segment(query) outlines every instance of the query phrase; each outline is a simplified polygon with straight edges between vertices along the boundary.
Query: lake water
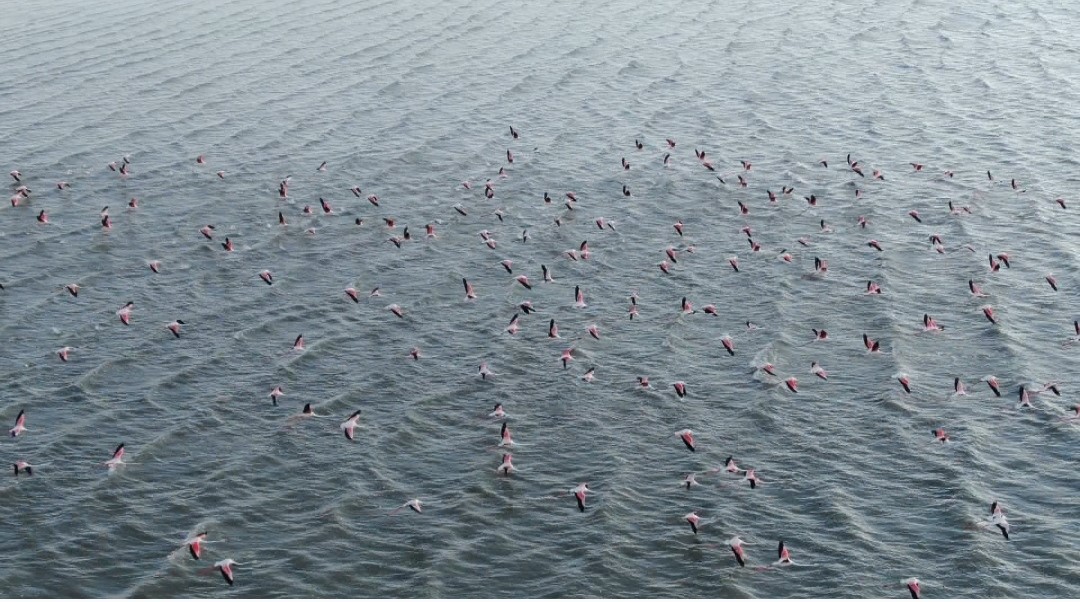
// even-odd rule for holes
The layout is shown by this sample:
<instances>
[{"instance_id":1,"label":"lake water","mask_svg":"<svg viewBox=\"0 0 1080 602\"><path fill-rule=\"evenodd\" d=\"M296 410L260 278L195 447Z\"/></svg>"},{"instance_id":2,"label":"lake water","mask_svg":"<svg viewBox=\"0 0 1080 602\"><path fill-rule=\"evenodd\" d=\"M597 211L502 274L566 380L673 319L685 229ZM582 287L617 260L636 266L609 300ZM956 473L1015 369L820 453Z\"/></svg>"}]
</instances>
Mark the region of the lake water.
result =
<instances>
[{"instance_id":1,"label":"lake water","mask_svg":"<svg viewBox=\"0 0 1080 602\"><path fill-rule=\"evenodd\" d=\"M97 3L62 0L46 3L5 2L0 21L0 164L21 173L31 198L0 208L0 415L9 429L23 408L30 431L0 443L0 460L36 464L34 473L0 481L0 594L12 597L908 597L901 580L918 576L926 597L1075 597L1080 595L1080 483L1075 464L1080 421L1063 422L1077 401L1078 245L1079 9L1069 2L820 1L380 2L254 0ZM507 410L517 474L498 476L500 420L487 416L497 402ZM730 457L759 473L759 488L726 474L704 474ZM997 499L1011 523L1010 540L983 524ZM1016 408L1020 385L1038 391L1054 380L1062 393L1033 395L1031 408ZM201 561L189 557L182 542L199 530L210 533ZM748 566L740 569L725 542L737 535L747 541ZM224 557L238 562L232 590L211 567ZM536 307L513 336L504 330L525 299ZM110 474L103 464L123 441L128 465ZM769 570L782 538L797 565ZM354 442L346 441L338 424L362 409ZM569 490L584 481L593 491L580 513ZM1011 267L989 272L987 255L1007 252ZM423 514L393 510L413 497L424 501ZM696 537L682 517L693 510L704 520ZM867 354L861 334L880 340L882 353ZM128 327L115 314L128 300L135 303ZM1001 381L1001 399L979 380L989 374ZM679 442L681 429L693 429L696 453ZM672 245L678 254L666 275L659 266ZM814 276L814 257L829 261L827 276ZM926 312L946 330L922 332ZM953 397L953 378L962 378L970 394ZM175 318L185 322L179 339L164 327ZM295 418L306 402L323 418ZM581 286L588 307L574 307L574 286ZM868 279L882 286L881 296L863 295ZM828 370L827 382L810 373L811 361ZM461 278L471 282L478 298L466 301ZM680 483L692 471L701 483L688 491ZM126 178L106 168L131 160ZM569 258L586 240L590 258ZM691 153L704 148L711 172ZM972 297L969 278L990 296ZM797 395L781 382L798 377ZM547 338L551 318L562 338Z\"/></svg>"}]
</instances>

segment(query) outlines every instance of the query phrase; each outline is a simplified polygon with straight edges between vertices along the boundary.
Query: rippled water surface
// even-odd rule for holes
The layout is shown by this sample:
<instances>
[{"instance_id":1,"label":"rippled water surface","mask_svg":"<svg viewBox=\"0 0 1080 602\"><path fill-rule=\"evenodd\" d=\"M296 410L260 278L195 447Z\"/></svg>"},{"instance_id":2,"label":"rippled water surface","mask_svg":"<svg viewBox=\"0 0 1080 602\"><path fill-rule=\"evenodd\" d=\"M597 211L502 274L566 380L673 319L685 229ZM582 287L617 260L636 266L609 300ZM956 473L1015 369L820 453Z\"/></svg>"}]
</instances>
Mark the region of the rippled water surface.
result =
<instances>
[{"instance_id":1,"label":"rippled water surface","mask_svg":"<svg viewBox=\"0 0 1080 602\"><path fill-rule=\"evenodd\" d=\"M1079 401L1073 321L1078 318L1078 9L1071 2L812 1L382 2L252 0L106 3L60 0L47 3L5 2L0 21L0 164L21 172L31 198L0 208L0 416L7 429L25 408L29 431L0 443L0 460L36 464L34 473L0 481L0 594L9 596L676 597L907 597L901 580L918 576L928 597L1073 597L1080 596L1077 443L1080 421L1062 421ZM517 474L498 476L500 420L487 416L496 402L506 407ZM760 487L710 471L729 457L758 471ZM1011 539L982 524L994 499L1005 505ZM201 561L190 558L181 544L199 530L210 533ZM1017 408L1019 386L1038 391L1056 380L1062 395L1032 394L1030 408ZM737 535L747 541L748 566L740 569L724 542ZM211 567L224 557L238 561L232 590ZM797 565L769 570L782 538ZM362 409L355 441L346 441L338 424ZM127 465L110 474L103 464L122 441ZM593 490L580 513L569 490L583 481ZM989 272L987 255L1007 252L1011 267ZM424 501L424 513L390 512L413 497ZM696 537L681 517L693 510L704 519ZM696 453L678 441L681 429L693 429ZM881 353L866 353L862 333L880 341ZM946 329L923 333L924 312ZM989 374L1001 381L1001 399L981 379ZM105 167L131 159L127 178ZM827 276L814 275L814 257L828 261ZM581 286L588 307L574 307L574 286ZM863 295L868 279L882 286L881 296ZM940 426L953 439L943 446L930 432ZM809 372L812 361L829 371L827 382ZM130 326L115 313L133 300ZM296 418L306 402L320 418ZM704 148L712 173L691 153ZM589 258L569 258L587 240ZM183 319L180 339L164 326ZM952 396L955 376L970 394ZM972 297L969 278L989 296ZM517 335L504 329L521 312ZM288 199L276 190L291 175ZM691 471L701 486L680 486ZM640 315L627 317L633 292ZM698 312L680 313L683 296ZM553 318L562 338L546 336ZM106 205L113 228L99 225ZM465 300L464 277L478 298Z\"/></svg>"}]
</instances>

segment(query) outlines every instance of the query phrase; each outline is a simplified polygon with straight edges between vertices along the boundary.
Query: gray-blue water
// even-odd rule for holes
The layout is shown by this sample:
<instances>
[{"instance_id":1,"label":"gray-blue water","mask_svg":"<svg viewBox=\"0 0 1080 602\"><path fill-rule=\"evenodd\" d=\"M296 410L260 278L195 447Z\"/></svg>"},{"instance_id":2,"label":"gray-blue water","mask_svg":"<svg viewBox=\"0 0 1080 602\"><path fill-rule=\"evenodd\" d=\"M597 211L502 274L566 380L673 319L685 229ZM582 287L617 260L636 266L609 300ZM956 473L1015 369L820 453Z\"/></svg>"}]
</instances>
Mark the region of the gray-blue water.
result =
<instances>
[{"instance_id":1,"label":"gray-blue water","mask_svg":"<svg viewBox=\"0 0 1080 602\"><path fill-rule=\"evenodd\" d=\"M1077 443L1080 421L1063 421L1077 402L1078 234L1078 9L1070 2L812 1L392 2L241 0L178 3L57 1L0 6L0 165L20 171L31 197L0 209L0 414L6 429L25 408L29 431L0 441L0 460L36 464L34 474L0 480L0 594L7 596L738 597L907 597L901 580L918 576L927 597L1073 597L1080 596ZM507 408L516 475L498 476L500 420L486 416L497 402ZM709 471L730 455L761 477L760 487ZM985 524L992 500L1004 504L1011 539ZM1032 408L1016 408L1020 384L1036 391L1056 380L1062 393L1032 395ZM188 557L182 542L199 530L210 533L201 561ZM740 569L724 542L737 535L747 542L748 566ZM239 562L232 590L211 566L225 557ZM536 307L513 337L504 330L525 299ZM583 481L593 490L582 514L568 491ZM797 564L769 570L781 538ZM355 409L363 412L353 443L338 426ZM122 441L127 465L110 474L103 464ZM1008 252L1011 267L990 273L987 255ZM390 512L413 497L424 501L424 513ZM693 510L706 522L696 537L681 517ZM566 253L588 240L590 258L573 262ZM674 433L690 428L698 451L689 452ZM115 314L127 300L135 303L128 327ZM979 379L992 374L1002 383L1000 399ZM882 353L867 354L861 334L880 340ZM669 245L678 251L667 275L659 269ZM324 418L292 419L307 402ZM815 256L829 261L827 276L813 277ZM946 330L921 332L926 312ZM970 394L952 397L954 377L962 377ZM809 373L814 360L828 371L828 382ZM288 199L279 199L277 184L291 175ZM883 287L881 296L863 295L868 279ZM106 168L131 159L127 178ZM719 344L725 333L736 343L733 358ZM638 295L639 317L629 320L630 294ZM688 472L698 472L699 487L681 488ZM467 302L461 278L474 285L478 298ZM277 385L286 392L275 408L268 394ZM180 339L164 326L184 320ZM573 306L579 284L588 306ZM989 295L972 297L969 278ZM867 176L847 168L848 152ZM546 337L553 317L562 338ZM703 148L714 173L694 157ZM754 369L769 361L779 377ZM685 296L698 312L679 313ZM302 332L306 350L289 349ZM99 225L106 205L113 228Z\"/></svg>"}]
</instances>

